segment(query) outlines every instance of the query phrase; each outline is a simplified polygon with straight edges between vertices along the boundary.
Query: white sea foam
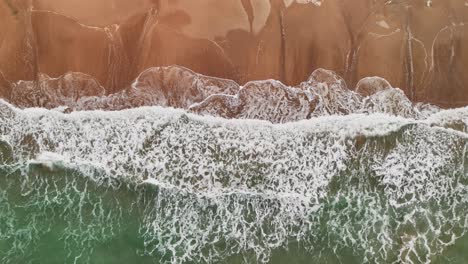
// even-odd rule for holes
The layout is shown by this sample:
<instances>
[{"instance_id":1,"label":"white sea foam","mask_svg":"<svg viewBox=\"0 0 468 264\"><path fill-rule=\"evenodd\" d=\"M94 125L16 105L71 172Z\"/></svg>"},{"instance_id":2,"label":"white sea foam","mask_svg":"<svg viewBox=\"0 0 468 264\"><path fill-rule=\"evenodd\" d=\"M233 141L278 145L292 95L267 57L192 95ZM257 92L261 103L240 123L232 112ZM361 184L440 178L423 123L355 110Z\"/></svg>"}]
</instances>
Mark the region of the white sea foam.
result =
<instances>
[{"instance_id":1,"label":"white sea foam","mask_svg":"<svg viewBox=\"0 0 468 264\"><path fill-rule=\"evenodd\" d=\"M51 171L55 170L57 166L58 167L62 167L65 166L66 159L62 156L56 153L49 152L45 151L47 152L42 152L37 155L37 158L33 159L34 160L29 161L29 164L34 165L39 165L44 167Z\"/></svg>"},{"instance_id":2,"label":"white sea foam","mask_svg":"<svg viewBox=\"0 0 468 264\"><path fill-rule=\"evenodd\" d=\"M424 118L417 119L380 113L323 116L295 122L276 124L259 120L233 120L192 114L182 110L159 107L145 107L120 111L94 111L65 113L38 108L20 110L1 100L0 105L0 129L3 138L14 151L14 163L33 162L53 166L59 162L78 170L98 184L127 185L131 188L141 188L141 184L156 187L158 194L147 208L142 230L148 253L169 256L172 263L221 261L224 257L235 254L253 254L260 263L269 261L272 250L287 246L291 240L297 240L309 250L351 248L369 262L409 262L417 260L428 261L466 231L467 187L466 174L468 108L439 111ZM327 223L323 232L322 221Z\"/></svg>"}]
</instances>

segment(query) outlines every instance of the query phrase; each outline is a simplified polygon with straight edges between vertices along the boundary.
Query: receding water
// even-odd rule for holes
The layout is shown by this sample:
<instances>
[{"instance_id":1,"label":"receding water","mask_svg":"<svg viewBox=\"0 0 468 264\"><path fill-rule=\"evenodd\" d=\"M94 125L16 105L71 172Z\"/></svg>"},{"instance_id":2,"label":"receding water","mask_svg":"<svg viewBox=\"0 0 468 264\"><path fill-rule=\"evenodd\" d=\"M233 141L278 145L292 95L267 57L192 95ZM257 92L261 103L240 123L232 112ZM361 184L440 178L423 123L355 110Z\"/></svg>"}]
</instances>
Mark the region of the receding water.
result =
<instances>
[{"instance_id":1,"label":"receding water","mask_svg":"<svg viewBox=\"0 0 468 264\"><path fill-rule=\"evenodd\" d=\"M193 115L183 111L152 107L116 112L79 112L67 114L41 109L19 110L3 102L1 107L0 178L0 263L444 263L466 263L468 240L468 137L466 129L467 109L441 111L424 120L418 120L378 114L323 117L293 123L276 125L263 121L231 120Z\"/></svg>"}]
</instances>

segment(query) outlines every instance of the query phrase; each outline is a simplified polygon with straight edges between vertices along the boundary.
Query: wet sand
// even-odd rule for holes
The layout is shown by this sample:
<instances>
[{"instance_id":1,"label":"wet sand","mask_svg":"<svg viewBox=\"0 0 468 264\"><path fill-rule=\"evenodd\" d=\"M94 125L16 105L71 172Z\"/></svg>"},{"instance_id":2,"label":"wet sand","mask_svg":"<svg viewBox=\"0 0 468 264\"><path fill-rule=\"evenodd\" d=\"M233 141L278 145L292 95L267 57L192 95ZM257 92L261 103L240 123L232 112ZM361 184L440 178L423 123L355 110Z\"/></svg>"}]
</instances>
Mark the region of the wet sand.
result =
<instances>
[{"instance_id":1,"label":"wet sand","mask_svg":"<svg viewBox=\"0 0 468 264\"><path fill-rule=\"evenodd\" d=\"M466 70L468 63L468 31L465 24L468 19L468 3L464 0L405 1L329 0L305 4L280 0L209 0L201 2L194 0L139 0L130 4L124 0L83 1L33 0L1 0L0 5L0 71L9 82L24 80L38 80L40 76L58 77L68 72L79 72L92 76L110 93L125 89L142 71L155 66L180 65L205 75L231 79L241 84L251 80L276 79L290 85L296 85L307 78L315 69L322 68L332 70L344 78L351 88L361 79L370 76L384 77L395 87L401 88L412 101L424 101L447 107L468 105L468 77Z\"/></svg>"}]
</instances>

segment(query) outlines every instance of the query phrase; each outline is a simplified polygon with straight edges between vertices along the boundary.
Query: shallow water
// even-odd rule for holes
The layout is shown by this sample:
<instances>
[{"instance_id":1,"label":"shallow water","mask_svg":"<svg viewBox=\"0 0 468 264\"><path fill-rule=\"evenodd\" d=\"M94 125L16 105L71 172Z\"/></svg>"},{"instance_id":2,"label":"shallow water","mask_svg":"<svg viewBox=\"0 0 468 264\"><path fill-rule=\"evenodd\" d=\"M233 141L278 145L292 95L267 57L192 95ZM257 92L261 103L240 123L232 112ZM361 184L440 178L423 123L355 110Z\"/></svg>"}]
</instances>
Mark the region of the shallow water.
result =
<instances>
[{"instance_id":1,"label":"shallow water","mask_svg":"<svg viewBox=\"0 0 468 264\"><path fill-rule=\"evenodd\" d=\"M153 186L141 186L137 191L126 188L110 189L106 187L100 187L75 172L64 170L52 173L41 168L33 168L26 179L18 173L8 174L2 171L0 182L1 220L2 218L0 251L2 255L2 263L158 263L162 260L170 261L157 252L150 254L145 248L145 241L142 228L148 208L153 205L151 201L158 195L158 189ZM325 246L317 250L306 250L298 241L290 240L285 248L272 250L268 263L363 263L363 256L355 252L353 247L345 247L334 249ZM464 235L452 245L447 247L442 254L432 257L432 263L465 263L468 255L465 249L468 244L468 235ZM256 257L244 252L225 257L221 262L226 263L257 263ZM327 238L329 230L325 225L317 234ZM336 214L341 208L334 208ZM188 261L184 263L198 263L195 261Z\"/></svg>"},{"instance_id":2,"label":"shallow water","mask_svg":"<svg viewBox=\"0 0 468 264\"><path fill-rule=\"evenodd\" d=\"M142 208L148 205L142 196L151 196L148 192L154 192L154 188L142 188L140 194L127 190L110 191L106 188L97 188L85 180L76 180L76 174L68 172L50 173L39 170L32 173L38 177L47 178L60 186L60 183L74 185L79 192L86 192L88 202L83 202L78 194L67 192L55 193L55 202L38 201L44 197L44 188L38 188L33 191L20 188L25 183L14 179L12 174L1 179L2 186L9 186L1 189L3 209L9 208L1 214L6 223L14 223L8 228L12 233L4 233L9 235L9 239L3 240L0 248L2 252L7 254L3 256L2 262L11 263L62 263L67 262L86 263L156 263L157 254L149 256L144 253L144 243L139 229L143 216ZM292 242L287 250L275 250L270 263L283 263L286 259L292 263L309 263L314 255L299 248L297 244ZM76 208L82 204L85 208L91 204L97 203L100 209L99 215L105 215L106 220L102 219L81 222L82 214L76 211L66 210L71 207ZM242 255L227 257L225 263L239 263L245 260ZM330 251L328 258L323 258L333 263L337 260ZM43 183L36 182L36 184L44 187ZM353 255L348 253L347 259Z\"/></svg>"},{"instance_id":3,"label":"shallow water","mask_svg":"<svg viewBox=\"0 0 468 264\"><path fill-rule=\"evenodd\" d=\"M115 112L102 111L63 113L38 108L21 110L2 101L0 130L2 134L1 148L0 211L0 249L3 263L255 263L448 263L462 263L467 256L463 249L467 239L468 173L467 109L444 110L419 120L381 114L353 114L345 116L324 116L287 124L277 124L256 120L232 120L194 115L184 111L157 107L147 107Z\"/></svg>"}]
</instances>

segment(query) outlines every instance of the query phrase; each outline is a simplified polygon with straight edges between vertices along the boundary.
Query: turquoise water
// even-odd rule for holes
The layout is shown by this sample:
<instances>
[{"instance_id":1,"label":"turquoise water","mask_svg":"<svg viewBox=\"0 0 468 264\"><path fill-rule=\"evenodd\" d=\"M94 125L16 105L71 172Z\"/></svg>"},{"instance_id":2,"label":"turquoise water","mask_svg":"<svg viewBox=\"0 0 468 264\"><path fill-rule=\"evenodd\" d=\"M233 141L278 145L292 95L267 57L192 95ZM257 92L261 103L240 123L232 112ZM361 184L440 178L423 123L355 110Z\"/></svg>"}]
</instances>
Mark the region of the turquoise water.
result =
<instances>
[{"instance_id":1,"label":"turquoise water","mask_svg":"<svg viewBox=\"0 0 468 264\"><path fill-rule=\"evenodd\" d=\"M342 117L329 117L282 125L256 121L231 121L187 114L182 111L151 107L118 112L94 112L65 114L39 109L19 110L5 104L0 110L0 263L466 263L468 255L465 249L468 242L468 139L466 125L468 115L465 109L442 112L424 121L381 115L353 115Z\"/></svg>"},{"instance_id":2,"label":"turquoise water","mask_svg":"<svg viewBox=\"0 0 468 264\"><path fill-rule=\"evenodd\" d=\"M145 221L145 215L158 193L157 188L150 186L140 186L137 191L122 187L118 188L100 187L73 171L60 171L53 173L42 168L34 168L25 175L2 172L0 180L0 250L2 263L158 263L171 258L165 258L157 253L149 253L145 248L144 231L141 226ZM286 248L273 250L269 263L362 263L363 257L350 248L344 247L336 251L324 246L316 250L307 250L299 243L291 240ZM464 235L453 245L447 247L442 254L432 258L433 263L466 263L468 256L466 249L468 245L468 235ZM221 263L256 263L256 257L247 253L226 257ZM322 240L333 239L325 226L320 234ZM346 204L332 206L334 210L346 209ZM327 220L325 215L323 220L325 225Z\"/></svg>"}]
</instances>

